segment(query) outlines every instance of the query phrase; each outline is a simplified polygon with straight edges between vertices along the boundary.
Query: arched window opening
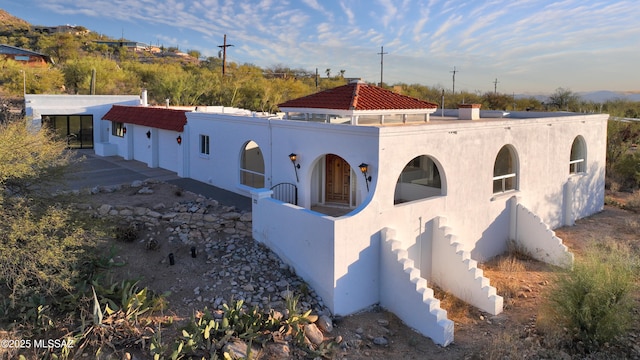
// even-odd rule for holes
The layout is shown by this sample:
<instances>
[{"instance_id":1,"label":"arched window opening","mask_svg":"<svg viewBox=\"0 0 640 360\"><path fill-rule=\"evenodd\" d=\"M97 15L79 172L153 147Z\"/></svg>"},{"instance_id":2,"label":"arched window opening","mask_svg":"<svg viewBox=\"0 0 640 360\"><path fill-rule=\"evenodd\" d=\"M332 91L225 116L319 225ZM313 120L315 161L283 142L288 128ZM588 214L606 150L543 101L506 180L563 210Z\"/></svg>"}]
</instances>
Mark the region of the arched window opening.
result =
<instances>
[{"instance_id":1,"label":"arched window opening","mask_svg":"<svg viewBox=\"0 0 640 360\"><path fill-rule=\"evenodd\" d=\"M423 155L415 158L406 164L397 181L394 196L394 204L398 204L442 195L442 181L440 171L436 163L428 156Z\"/></svg>"},{"instance_id":2,"label":"arched window opening","mask_svg":"<svg viewBox=\"0 0 640 360\"><path fill-rule=\"evenodd\" d=\"M493 175L493 193L501 193L517 189L517 165L515 153L509 146L505 145L500 150L495 161Z\"/></svg>"},{"instance_id":3,"label":"arched window opening","mask_svg":"<svg viewBox=\"0 0 640 360\"><path fill-rule=\"evenodd\" d=\"M582 173L586 171L586 148L584 140L580 135L574 139L571 149L569 166L569 170L570 174Z\"/></svg>"},{"instance_id":4,"label":"arched window opening","mask_svg":"<svg viewBox=\"0 0 640 360\"><path fill-rule=\"evenodd\" d=\"M264 161L261 150L256 142L250 140L245 146L241 156L240 173L240 180L242 185L244 185L255 188L263 188L265 183L264 169L265 169Z\"/></svg>"}]
</instances>

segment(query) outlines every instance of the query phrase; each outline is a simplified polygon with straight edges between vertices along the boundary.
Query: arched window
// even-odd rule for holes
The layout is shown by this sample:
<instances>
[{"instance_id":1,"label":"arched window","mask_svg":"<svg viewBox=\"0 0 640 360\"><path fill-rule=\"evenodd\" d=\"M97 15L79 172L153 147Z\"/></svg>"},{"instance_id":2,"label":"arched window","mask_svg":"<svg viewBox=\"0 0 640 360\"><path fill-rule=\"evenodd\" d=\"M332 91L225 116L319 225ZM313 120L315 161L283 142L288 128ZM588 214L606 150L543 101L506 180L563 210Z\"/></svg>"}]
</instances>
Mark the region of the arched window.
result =
<instances>
[{"instance_id":1,"label":"arched window","mask_svg":"<svg viewBox=\"0 0 640 360\"><path fill-rule=\"evenodd\" d=\"M493 175L493 193L500 193L517 189L517 159L514 151L510 146L506 145L500 149L495 161Z\"/></svg>"},{"instance_id":2,"label":"arched window","mask_svg":"<svg viewBox=\"0 0 640 360\"><path fill-rule=\"evenodd\" d=\"M264 187L264 174L265 168L264 161L261 150L256 142L250 140L245 146L241 156L240 173L240 180L241 184L255 188L260 188Z\"/></svg>"},{"instance_id":3,"label":"arched window","mask_svg":"<svg viewBox=\"0 0 640 360\"><path fill-rule=\"evenodd\" d=\"M437 164L428 156L422 155L413 159L408 163L405 166L397 181L394 196L394 204L398 204L436 196L442 195L442 180L440 171Z\"/></svg>"},{"instance_id":4,"label":"arched window","mask_svg":"<svg viewBox=\"0 0 640 360\"><path fill-rule=\"evenodd\" d=\"M569 172L572 174L578 173L582 173L586 171L586 147L584 139L582 136L577 136L574 140L571 149L569 167Z\"/></svg>"}]
</instances>

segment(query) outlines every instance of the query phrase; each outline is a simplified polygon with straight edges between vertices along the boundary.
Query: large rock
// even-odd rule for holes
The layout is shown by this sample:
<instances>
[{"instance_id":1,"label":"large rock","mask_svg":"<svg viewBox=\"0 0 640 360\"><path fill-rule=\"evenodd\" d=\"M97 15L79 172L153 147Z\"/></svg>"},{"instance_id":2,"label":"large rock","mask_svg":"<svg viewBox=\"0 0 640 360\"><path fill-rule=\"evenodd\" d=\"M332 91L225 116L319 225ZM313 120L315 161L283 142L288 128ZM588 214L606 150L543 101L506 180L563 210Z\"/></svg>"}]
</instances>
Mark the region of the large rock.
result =
<instances>
[{"instance_id":1,"label":"large rock","mask_svg":"<svg viewBox=\"0 0 640 360\"><path fill-rule=\"evenodd\" d=\"M235 339L230 341L223 347L223 351L229 354L232 359L243 359L252 360L257 358L258 349L252 349L250 353L247 344L242 341L238 339Z\"/></svg>"},{"instance_id":2,"label":"large rock","mask_svg":"<svg viewBox=\"0 0 640 360\"><path fill-rule=\"evenodd\" d=\"M304 326L304 331L305 335L309 340L312 343L317 345L321 344L324 340L324 336L323 334L318 328L315 324L308 324Z\"/></svg>"},{"instance_id":3,"label":"large rock","mask_svg":"<svg viewBox=\"0 0 640 360\"><path fill-rule=\"evenodd\" d=\"M240 213L234 212L229 212L221 214L221 217L226 220L236 220L240 219L241 215Z\"/></svg>"},{"instance_id":4,"label":"large rock","mask_svg":"<svg viewBox=\"0 0 640 360\"><path fill-rule=\"evenodd\" d=\"M108 204L102 204L97 210L98 214L102 216L109 214L109 213L112 209L112 206Z\"/></svg>"},{"instance_id":5,"label":"large rock","mask_svg":"<svg viewBox=\"0 0 640 360\"><path fill-rule=\"evenodd\" d=\"M322 315L318 320L316 323L319 328L323 331L329 333L333 332L333 323L330 317L326 315Z\"/></svg>"}]
</instances>

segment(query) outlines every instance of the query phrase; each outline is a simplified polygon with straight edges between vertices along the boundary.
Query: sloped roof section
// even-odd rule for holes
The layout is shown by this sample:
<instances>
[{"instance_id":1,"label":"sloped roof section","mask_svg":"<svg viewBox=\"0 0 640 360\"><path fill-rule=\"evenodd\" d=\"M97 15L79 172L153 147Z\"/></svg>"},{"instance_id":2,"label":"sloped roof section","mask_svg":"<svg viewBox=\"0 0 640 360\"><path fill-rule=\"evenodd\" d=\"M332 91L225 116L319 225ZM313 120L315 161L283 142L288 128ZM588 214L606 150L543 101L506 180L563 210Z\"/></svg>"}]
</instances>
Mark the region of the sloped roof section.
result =
<instances>
[{"instance_id":1,"label":"sloped roof section","mask_svg":"<svg viewBox=\"0 0 640 360\"><path fill-rule=\"evenodd\" d=\"M282 103L278 105L280 109L287 108L307 108L362 111L367 110L390 110L413 109L436 109L439 105L396 93L383 88L361 82L352 82L352 83Z\"/></svg>"},{"instance_id":2,"label":"sloped roof section","mask_svg":"<svg viewBox=\"0 0 640 360\"><path fill-rule=\"evenodd\" d=\"M182 132L187 121L186 114L186 110L179 110L155 107L131 106L114 105L101 119L106 120L151 127L161 129Z\"/></svg>"},{"instance_id":3,"label":"sloped roof section","mask_svg":"<svg viewBox=\"0 0 640 360\"><path fill-rule=\"evenodd\" d=\"M18 56L23 55L28 55L41 57L43 59L47 62L53 64L51 57L42 53L37 52L30 50L9 45L5 44L0 44L0 55Z\"/></svg>"}]
</instances>

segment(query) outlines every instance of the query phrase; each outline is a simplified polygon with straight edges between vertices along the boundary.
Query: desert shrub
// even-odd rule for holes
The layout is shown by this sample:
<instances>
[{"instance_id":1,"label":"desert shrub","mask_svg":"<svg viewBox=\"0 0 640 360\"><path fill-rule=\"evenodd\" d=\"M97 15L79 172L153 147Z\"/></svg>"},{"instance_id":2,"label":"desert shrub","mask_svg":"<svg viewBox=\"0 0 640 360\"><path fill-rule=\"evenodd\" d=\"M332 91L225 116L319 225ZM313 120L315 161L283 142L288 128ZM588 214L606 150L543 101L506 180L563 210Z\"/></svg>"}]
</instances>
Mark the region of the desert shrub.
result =
<instances>
[{"instance_id":1,"label":"desert shrub","mask_svg":"<svg viewBox=\"0 0 640 360\"><path fill-rule=\"evenodd\" d=\"M617 177L625 189L637 189L640 184L640 153L636 152L632 153L627 153L620 157L613 165L614 176Z\"/></svg>"},{"instance_id":2,"label":"desert shrub","mask_svg":"<svg viewBox=\"0 0 640 360\"><path fill-rule=\"evenodd\" d=\"M627 200L625 207L631 210L636 211L640 211L640 189L635 191L631 194Z\"/></svg>"},{"instance_id":3,"label":"desert shrub","mask_svg":"<svg viewBox=\"0 0 640 360\"><path fill-rule=\"evenodd\" d=\"M15 308L17 304L24 303L31 297L52 297L57 294L70 290L76 269L74 264L82 251L86 236L82 226L78 224L72 213L63 203L64 198L53 198L48 190L47 184L61 180L72 161L71 155L65 151L66 144L56 140L45 130L34 132L29 131L23 122L16 121L0 125L0 285L9 291L10 307Z\"/></svg>"},{"instance_id":4,"label":"desert shrub","mask_svg":"<svg viewBox=\"0 0 640 360\"><path fill-rule=\"evenodd\" d=\"M133 224L121 224L116 227L114 231L114 237L119 241L128 242L132 242L138 239L139 234L137 227Z\"/></svg>"},{"instance_id":5,"label":"desert shrub","mask_svg":"<svg viewBox=\"0 0 640 360\"><path fill-rule=\"evenodd\" d=\"M550 334L564 336L571 345L579 343L587 349L595 349L602 344L614 340L618 336L624 334L630 325L633 318L633 300L631 292L634 287L637 271L634 260L626 250L605 245L598 247L592 246L587 251L585 256L576 261L572 270L559 274L547 297L547 301L538 317L540 329Z\"/></svg>"},{"instance_id":6,"label":"desert shrub","mask_svg":"<svg viewBox=\"0 0 640 360\"><path fill-rule=\"evenodd\" d=\"M608 121L607 144L607 161L606 165L607 183L611 184L615 183L620 187L616 190L632 190L640 186L640 153L633 148L640 140L640 123L626 123L618 121Z\"/></svg>"}]
</instances>

